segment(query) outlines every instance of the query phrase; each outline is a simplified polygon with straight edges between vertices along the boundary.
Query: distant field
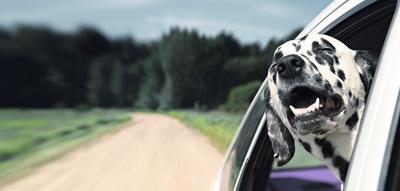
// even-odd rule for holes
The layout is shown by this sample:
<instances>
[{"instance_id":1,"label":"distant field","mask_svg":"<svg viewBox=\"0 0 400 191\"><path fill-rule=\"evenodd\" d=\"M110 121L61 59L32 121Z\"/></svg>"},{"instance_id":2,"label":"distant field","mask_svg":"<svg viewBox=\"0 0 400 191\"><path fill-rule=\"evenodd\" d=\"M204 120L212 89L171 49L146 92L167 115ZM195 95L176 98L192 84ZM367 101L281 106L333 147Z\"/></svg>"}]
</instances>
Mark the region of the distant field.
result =
<instances>
[{"instance_id":1,"label":"distant field","mask_svg":"<svg viewBox=\"0 0 400 191\"><path fill-rule=\"evenodd\" d=\"M0 183L5 180L11 178L16 175L20 171L46 161L79 144L109 130L114 129L118 124L129 120L130 116L128 111L116 110L104 110L100 109L85 111L80 111L64 109L34 110L4 109L0 109Z\"/></svg>"},{"instance_id":2,"label":"distant field","mask_svg":"<svg viewBox=\"0 0 400 191\"><path fill-rule=\"evenodd\" d=\"M181 110L177 111L172 111L168 113L170 115L180 120L189 126L199 130L202 133L209 137L214 144L222 151L225 151L228 147L239 126L242 119L243 115L216 111L208 112L202 112L187 110ZM296 144L296 151L294 156L289 163L282 167L274 167L278 169L293 168L311 166L318 166L323 165L323 162L309 155L304 149L299 147Z\"/></svg>"}]
</instances>

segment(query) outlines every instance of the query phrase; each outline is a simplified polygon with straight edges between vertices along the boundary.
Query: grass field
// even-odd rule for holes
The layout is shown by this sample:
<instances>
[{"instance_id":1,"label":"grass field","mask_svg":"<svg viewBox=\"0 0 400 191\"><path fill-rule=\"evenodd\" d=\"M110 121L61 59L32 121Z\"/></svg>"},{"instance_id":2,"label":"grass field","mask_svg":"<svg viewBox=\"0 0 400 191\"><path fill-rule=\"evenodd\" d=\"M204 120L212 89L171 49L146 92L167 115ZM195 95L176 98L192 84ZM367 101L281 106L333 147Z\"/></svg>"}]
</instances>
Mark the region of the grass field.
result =
<instances>
[{"instance_id":1,"label":"grass field","mask_svg":"<svg viewBox=\"0 0 400 191\"><path fill-rule=\"evenodd\" d=\"M127 121L130 117L129 112L120 110L102 110L98 109L85 111L80 111L64 109L38 110L0 109L0 183L16 176L23 171L48 160L80 144L105 132L117 128L118 124Z\"/></svg>"},{"instance_id":2,"label":"grass field","mask_svg":"<svg viewBox=\"0 0 400 191\"><path fill-rule=\"evenodd\" d=\"M180 120L189 126L198 130L210 138L214 145L216 145L218 149L224 152L228 147L239 126L242 119L243 115L239 114L234 114L223 112L216 111L208 112L202 112L187 110L180 110L178 111L172 111L168 113L170 115ZM294 156L289 163L282 167L274 167L277 169L294 168L312 166L316 166L323 165L323 162L309 155L304 149L299 147L296 144L296 151Z\"/></svg>"},{"instance_id":3,"label":"grass field","mask_svg":"<svg viewBox=\"0 0 400 191\"><path fill-rule=\"evenodd\" d=\"M179 111L172 111L168 113L170 115L180 120L189 126L199 130L202 133L209 137L213 143L219 150L224 151L227 149L238 127L243 116L238 114L233 114L222 112L216 111L206 112L202 112L187 110L183 110Z\"/></svg>"}]
</instances>

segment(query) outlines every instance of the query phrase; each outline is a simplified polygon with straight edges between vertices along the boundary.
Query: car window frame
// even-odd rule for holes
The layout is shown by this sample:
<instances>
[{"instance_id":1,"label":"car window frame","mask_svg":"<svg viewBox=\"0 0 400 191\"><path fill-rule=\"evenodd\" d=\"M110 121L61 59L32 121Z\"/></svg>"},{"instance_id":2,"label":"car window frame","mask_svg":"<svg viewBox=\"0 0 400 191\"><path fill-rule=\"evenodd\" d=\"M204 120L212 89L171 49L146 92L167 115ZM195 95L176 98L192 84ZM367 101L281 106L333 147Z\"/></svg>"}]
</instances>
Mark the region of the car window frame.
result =
<instances>
[{"instance_id":1,"label":"car window frame","mask_svg":"<svg viewBox=\"0 0 400 191\"><path fill-rule=\"evenodd\" d=\"M232 156L232 152L234 148L238 143L238 139L243 132L247 126L247 125L252 122L248 120L257 120L259 121L256 129L255 129L253 137L249 141L249 147L245 156L242 163L236 179L234 185L233 190L235 190L242 175L242 170L246 165L248 160L248 156L254 148L254 140L255 142L254 136L258 136L261 129L260 124L263 124L265 120L265 114L262 113L260 116L256 116L256 118L252 117L257 110L259 105L265 106L265 100L264 91L267 84L267 80L264 81L257 92L240 124L238 129L233 139L230 144L224 157L222 165L216 177L214 184L211 189L217 191L221 190L224 176L225 169L228 168L229 162Z\"/></svg>"},{"instance_id":2,"label":"car window frame","mask_svg":"<svg viewBox=\"0 0 400 191\"><path fill-rule=\"evenodd\" d=\"M386 176L387 168L389 164L386 154L390 148L386 147L390 145L390 133L392 128L392 122L396 119L395 112L396 101L399 94L400 79L396 78L396 71L400 70L400 66L396 64L400 56L397 51L400 49L400 35L398 35L400 31L400 6L398 0L396 9L383 49L376 71L366 108L361 123L352 157L352 161L349 168L348 179L345 185L345 190L383 190ZM378 137L373 140L372 137Z\"/></svg>"},{"instance_id":3,"label":"car window frame","mask_svg":"<svg viewBox=\"0 0 400 191\"><path fill-rule=\"evenodd\" d=\"M400 160L399 162L400 154L400 145L396 144L395 145L396 141L400 141L400 120L399 122L400 116L400 96L398 96L396 105L396 109L394 115L396 118L392 121L392 125L391 130L389 133L388 144L386 148L385 155L385 163L387 163L389 168L385 168L383 172L382 171L383 176L381 176L381 180L380 184L384 184L384 190L393 191L395 191L394 188L397 188L397 191L400 187L400 183L395 183L396 179L400 176L400 172L395 171L399 169L400 165ZM393 177L394 174L396 174L396 177ZM400 91L398 94L400 95Z\"/></svg>"},{"instance_id":4,"label":"car window frame","mask_svg":"<svg viewBox=\"0 0 400 191\"><path fill-rule=\"evenodd\" d=\"M353 14L378 1L379 0L338 0L334 1L329 5L302 30L296 38L297 39L311 33L325 33L330 30L349 17L353 15Z\"/></svg>"}]
</instances>

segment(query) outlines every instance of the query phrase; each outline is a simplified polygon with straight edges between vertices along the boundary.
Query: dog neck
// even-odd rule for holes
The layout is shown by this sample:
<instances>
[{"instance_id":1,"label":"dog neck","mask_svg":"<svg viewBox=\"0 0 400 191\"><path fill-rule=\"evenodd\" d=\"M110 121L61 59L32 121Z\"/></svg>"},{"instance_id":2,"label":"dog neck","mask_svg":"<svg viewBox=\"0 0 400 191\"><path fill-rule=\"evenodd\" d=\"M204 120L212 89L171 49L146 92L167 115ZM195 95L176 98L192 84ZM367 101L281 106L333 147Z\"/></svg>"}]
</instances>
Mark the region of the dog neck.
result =
<instances>
[{"instance_id":1,"label":"dog neck","mask_svg":"<svg viewBox=\"0 0 400 191\"><path fill-rule=\"evenodd\" d=\"M324 161L334 174L344 182L351 157L353 149L359 126L360 121L359 120L352 126L354 127L350 127L345 123L341 124L339 128L335 131L323 136L312 135L308 135L296 140L300 146L301 145L310 153L314 156ZM356 111L358 116L362 116L364 106L360 106ZM305 146L304 142L313 143L308 145L308 150Z\"/></svg>"}]
</instances>

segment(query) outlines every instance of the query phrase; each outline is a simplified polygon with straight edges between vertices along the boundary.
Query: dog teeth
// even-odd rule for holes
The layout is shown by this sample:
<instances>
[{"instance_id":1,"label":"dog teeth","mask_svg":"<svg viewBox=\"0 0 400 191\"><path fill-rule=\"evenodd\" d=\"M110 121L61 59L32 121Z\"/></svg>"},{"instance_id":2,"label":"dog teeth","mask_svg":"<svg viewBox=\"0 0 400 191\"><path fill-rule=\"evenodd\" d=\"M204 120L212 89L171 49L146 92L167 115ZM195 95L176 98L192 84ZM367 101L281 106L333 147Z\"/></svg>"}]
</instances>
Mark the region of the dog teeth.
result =
<instances>
[{"instance_id":1,"label":"dog teeth","mask_svg":"<svg viewBox=\"0 0 400 191\"><path fill-rule=\"evenodd\" d=\"M296 108L294 108L291 104L289 107L295 116L297 116L301 113L297 112Z\"/></svg>"},{"instance_id":2,"label":"dog teeth","mask_svg":"<svg viewBox=\"0 0 400 191\"><path fill-rule=\"evenodd\" d=\"M319 110L323 105L321 104L320 106L320 102L319 98L316 98L315 102L311 105L306 108L295 108L294 106L290 105L289 107L290 109L296 117L299 116L310 113L311 112L313 112Z\"/></svg>"}]
</instances>

